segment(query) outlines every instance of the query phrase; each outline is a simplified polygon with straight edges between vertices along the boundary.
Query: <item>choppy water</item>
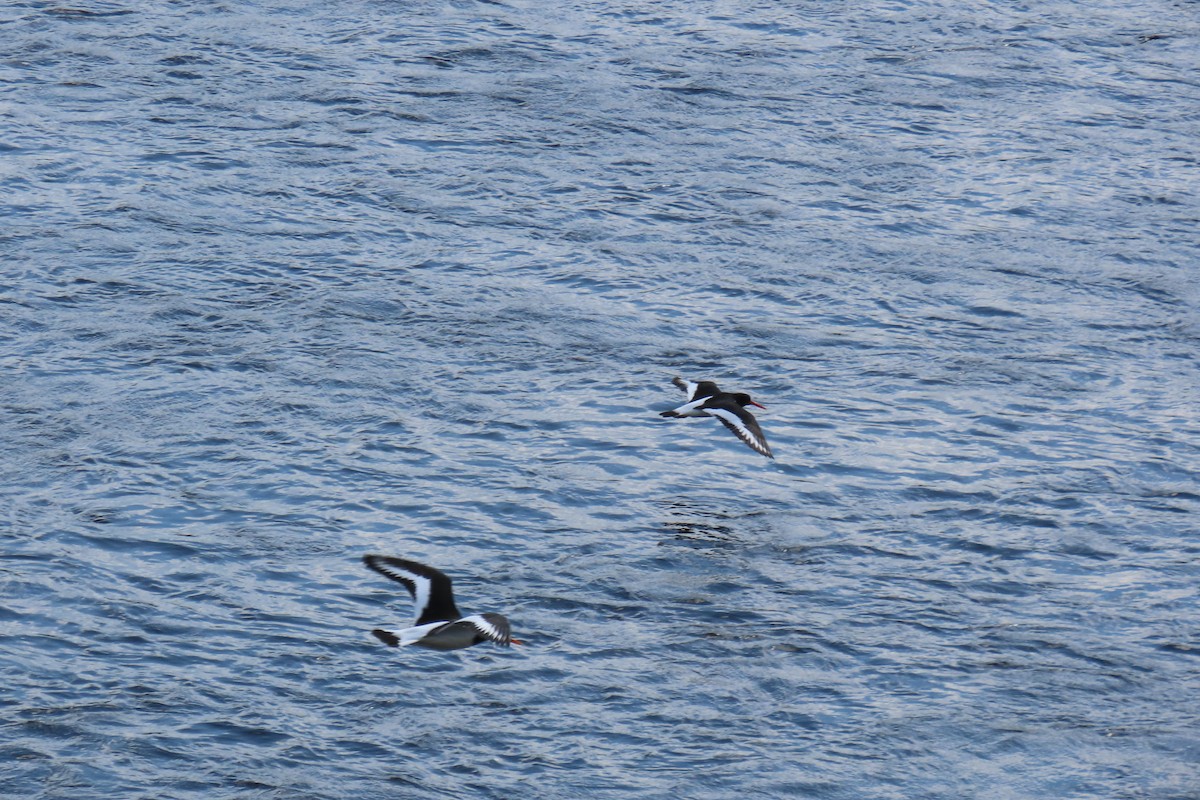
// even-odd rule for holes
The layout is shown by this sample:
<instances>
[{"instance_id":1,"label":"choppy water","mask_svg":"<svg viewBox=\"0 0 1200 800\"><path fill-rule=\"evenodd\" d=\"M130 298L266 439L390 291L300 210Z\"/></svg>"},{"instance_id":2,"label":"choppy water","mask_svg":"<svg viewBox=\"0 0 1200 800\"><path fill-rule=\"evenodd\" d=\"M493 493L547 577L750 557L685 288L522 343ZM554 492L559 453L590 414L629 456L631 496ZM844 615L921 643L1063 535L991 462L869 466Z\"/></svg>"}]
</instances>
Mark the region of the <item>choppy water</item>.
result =
<instances>
[{"instance_id":1,"label":"choppy water","mask_svg":"<svg viewBox=\"0 0 1200 800\"><path fill-rule=\"evenodd\" d=\"M1198 452L1200 9L1194 2L595 3L351 2L339 3L17 3L0 8L0 458L3 544L0 571L0 794L36 798L1033 798L1193 798L1200 796ZM406 601L358 561L371 550L425 560L453 574L464 611L505 611L527 647L439 653L382 648L368 629L410 617ZM778 461L759 458L712 421L663 421L654 412L678 403L675 373L753 392Z\"/></svg>"}]
</instances>

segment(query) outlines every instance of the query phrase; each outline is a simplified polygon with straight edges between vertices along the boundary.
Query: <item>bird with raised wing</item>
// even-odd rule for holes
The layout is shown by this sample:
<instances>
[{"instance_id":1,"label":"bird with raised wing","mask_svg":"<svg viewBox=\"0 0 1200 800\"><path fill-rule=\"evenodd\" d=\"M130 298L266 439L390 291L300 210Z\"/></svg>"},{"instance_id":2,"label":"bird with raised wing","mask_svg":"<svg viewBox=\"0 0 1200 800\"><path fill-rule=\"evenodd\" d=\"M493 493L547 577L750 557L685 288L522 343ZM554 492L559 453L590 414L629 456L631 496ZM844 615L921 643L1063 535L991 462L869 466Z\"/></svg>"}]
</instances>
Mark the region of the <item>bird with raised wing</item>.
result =
<instances>
[{"instance_id":1,"label":"bird with raised wing","mask_svg":"<svg viewBox=\"0 0 1200 800\"><path fill-rule=\"evenodd\" d=\"M677 408L659 413L663 417L673 418L710 416L717 418L742 441L752 449L769 458L775 458L756 419L745 407L750 405L760 408L766 408L752 399L749 394L723 392L713 381L702 381L695 383L674 377L672 383L687 394L687 402Z\"/></svg>"},{"instance_id":2,"label":"bird with raised wing","mask_svg":"<svg viewBox=\"0 0 1200 800\"><path fill-rule=\"evenodd\" d=\"M484 641L490 641L502 646L524 643L511 637L509 621L504 615L488 612L464 617L455 605L450 577L435 568L414 561L369 553L362 558L367 567L401 584L407 589L415 604L416 618L413 626L394 629L375 629L371 633L382 642L393 647L412 645L439 650L452 650L466 648Z\"/></svg>"}]
</instances>

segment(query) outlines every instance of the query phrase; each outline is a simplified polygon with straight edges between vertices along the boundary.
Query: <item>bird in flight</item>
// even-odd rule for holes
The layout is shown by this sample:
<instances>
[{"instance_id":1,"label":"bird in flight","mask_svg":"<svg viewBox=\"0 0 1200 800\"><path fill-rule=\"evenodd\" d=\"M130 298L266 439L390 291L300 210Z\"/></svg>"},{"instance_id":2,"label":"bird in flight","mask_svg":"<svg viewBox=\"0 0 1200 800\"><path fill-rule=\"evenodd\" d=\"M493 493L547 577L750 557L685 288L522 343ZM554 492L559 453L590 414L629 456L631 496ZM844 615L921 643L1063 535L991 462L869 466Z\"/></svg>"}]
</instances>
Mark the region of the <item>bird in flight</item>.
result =
<instances>
[{"instance_id":1,"label":"bird in flight","mask_svg":"<svg viewBox=\"0 0 1200 800\"><path fill-rule=\"evenodd\" d=\"M774 457L758 422L745 406L765 407L751 399L750 394L722 392L713 381L689 382L675 376L672 383L687 394L687 403L672 410L660 412L660 416L671 418L711 416L718 419L750 448L769 458Z\"/></svg>"},{"instance_id":2,"label":"bird in flight","mask_svg":"<svg viewBox=\"0 0 1200 800\"><path fill-rule=\"evenodd\" d=\"M367 567L403 585L415 603L416 619L412 626L393 629L374 629L372 635L391 647L414 645L439 650L452 650L466 648L484 641L491 641L502 646L524 643L511 637L509 622L505 616L489 612L464 617L455 605L450 577L435 568L414 561L382 555L368 554L363 559Z\"/></svg>"}]
</instances>

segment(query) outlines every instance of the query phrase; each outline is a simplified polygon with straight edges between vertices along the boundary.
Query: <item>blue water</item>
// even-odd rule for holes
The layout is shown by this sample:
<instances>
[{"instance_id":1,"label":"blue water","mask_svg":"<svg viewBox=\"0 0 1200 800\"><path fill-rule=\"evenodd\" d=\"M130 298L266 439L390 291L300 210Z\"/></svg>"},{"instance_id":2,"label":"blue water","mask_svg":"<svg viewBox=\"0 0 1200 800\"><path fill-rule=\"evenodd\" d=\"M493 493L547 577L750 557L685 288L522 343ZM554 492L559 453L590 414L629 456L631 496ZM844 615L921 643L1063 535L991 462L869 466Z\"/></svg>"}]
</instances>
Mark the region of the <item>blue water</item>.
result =
<instances>
[{"instance_id":1,"label":"blue water","mask_svg":"<svg viewBox=\"0 0 1200 800\"><path fill-rule=\"evenodd\" d=\"M0 795L24 798L830 798L835 800L1200 797L1200 545L1194 533L1200 504L1200 244L1200 6L1187 2L873 3L189 2L22 2L0 8ZM526 646L440 653L380 646L369 629L410 620L407 598L359 562L368 551L428 561L454 576L462 610L505 612ZM753 393L777 461L758 457L713 420L662 420L655 412L679 404L674 374Z\"/></svg>"}]
</instances>

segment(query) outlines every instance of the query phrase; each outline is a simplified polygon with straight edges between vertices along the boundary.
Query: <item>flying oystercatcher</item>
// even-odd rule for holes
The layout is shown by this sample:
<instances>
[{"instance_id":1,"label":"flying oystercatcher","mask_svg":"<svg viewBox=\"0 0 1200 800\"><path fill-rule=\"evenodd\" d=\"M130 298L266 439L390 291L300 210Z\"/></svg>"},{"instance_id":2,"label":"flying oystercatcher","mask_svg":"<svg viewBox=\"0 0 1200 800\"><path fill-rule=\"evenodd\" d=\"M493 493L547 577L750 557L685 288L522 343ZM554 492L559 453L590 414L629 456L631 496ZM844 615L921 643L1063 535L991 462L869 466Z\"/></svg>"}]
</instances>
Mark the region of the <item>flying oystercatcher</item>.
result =
<instances>
[{"instance_id":1,"label":"flying oystercatcher","mask_svg":"<svg viewBox=\"0 0 1200 800\"><path fill-rule=\"evenodd\" d=\"M769 458L774 457L756 418L743 407L751 405L761 408L765 407L751 399L749 394L722 392L714 381L704 381L695 383L675 377L672 382L687 394L687 403L673 410L661 412L660 416L673 418L710 416L718 419L753 450Z\"/></svg>"},{"instance_id":2,"label":"flying oystercatcher","mask_svg":"<svg viewBox=\"0 0 1200 800\"><path fill-rule=\"evenodd\" d=\"M506 617L495 613L483 613L464 617L455 605L450 577L435 568L413 561L387 556L368 554L363 559L367 567L404 585L415 602L416 618L414 626L395 630L377 629L371 631L379 640L392 647L414 645L439 650L452 650L466 648L484 641L492 641L502 646L524 643L511 637L509 622Z\"/></svg>"}]
</instances>

